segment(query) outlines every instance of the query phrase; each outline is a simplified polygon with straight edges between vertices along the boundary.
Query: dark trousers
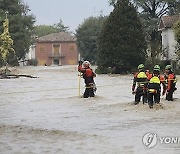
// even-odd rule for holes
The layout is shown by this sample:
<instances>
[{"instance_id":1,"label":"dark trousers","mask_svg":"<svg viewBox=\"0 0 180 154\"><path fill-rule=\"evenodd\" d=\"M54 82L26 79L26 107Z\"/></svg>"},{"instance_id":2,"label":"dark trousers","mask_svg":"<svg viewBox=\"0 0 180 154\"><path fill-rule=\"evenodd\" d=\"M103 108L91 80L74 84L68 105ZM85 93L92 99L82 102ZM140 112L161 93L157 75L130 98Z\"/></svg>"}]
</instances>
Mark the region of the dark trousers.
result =
<instances>
[{"instance_id":1,"label":"dark trousers","mask_svg":"<svg viewBox=\"0 0 180 154\"><path fill-rule=\"evenodd\" d=\"M93 97L94 97L94 92L93 88L86 88L83 96L84 98Z\"/></svg>"},{"instance_id":2,"label":"dark trousers","mask_svg":"<svg viewBox=\"0 0 180 154\"><path fill-rule=\"evenodd\" d=\"M171 101L173 101L173 94L174 90L172 88L166 95L166 100Z\"/></svg>"},{"instance_id":3,"label":"dark trousers","mask_svg":"<svg viewBox=\"0 0 180 154\"><path fill-rule=\"evenodd\" d=\"M141 98L142 96L143 98L143 103L146 103L147 101L147 94L143 87L138 87L136 90L135 98L135 102L138 103L140 102Z\"/></svg>"},{"instance_id":4,"label":"dark trousers","mask_svg":"<svg viewBox=\"0 0 180 154\"><path fill-rule=\"evenodd\" d=\"M149 106L153 106L153 103L159 103L160 101L160 92L156 92L158 93L148 93L148 102Z\"/></svg>"}]
</instances>

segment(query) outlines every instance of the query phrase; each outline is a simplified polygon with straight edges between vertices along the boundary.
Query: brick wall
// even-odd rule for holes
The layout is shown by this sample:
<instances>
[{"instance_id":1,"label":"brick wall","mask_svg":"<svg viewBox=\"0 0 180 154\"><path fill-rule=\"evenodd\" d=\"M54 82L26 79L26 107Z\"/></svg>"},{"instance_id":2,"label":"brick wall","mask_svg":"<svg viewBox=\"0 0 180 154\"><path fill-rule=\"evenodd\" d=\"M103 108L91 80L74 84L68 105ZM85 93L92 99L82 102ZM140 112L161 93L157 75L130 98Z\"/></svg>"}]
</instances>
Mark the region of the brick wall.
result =
<instances>
[{"instance_id":1,"label":"brick wall","mask_svg":"<svg viewBox=\"0 0 180 154\"><path fill-rule=\"evenodd\" d=\"M52 55L53 51L53 44L60 44L60 49L62 58L61 56L59 59L59 64L64 65L72 65L77 64L78 59L78 55L77 46L75 42L71 42L51 43L38 43L40 42L36 43L35 54L35 56L38 61L38 65L45 65L50 66L54 63L52 63L53 59L50 55Z\"/></svg>"}]
</instances>

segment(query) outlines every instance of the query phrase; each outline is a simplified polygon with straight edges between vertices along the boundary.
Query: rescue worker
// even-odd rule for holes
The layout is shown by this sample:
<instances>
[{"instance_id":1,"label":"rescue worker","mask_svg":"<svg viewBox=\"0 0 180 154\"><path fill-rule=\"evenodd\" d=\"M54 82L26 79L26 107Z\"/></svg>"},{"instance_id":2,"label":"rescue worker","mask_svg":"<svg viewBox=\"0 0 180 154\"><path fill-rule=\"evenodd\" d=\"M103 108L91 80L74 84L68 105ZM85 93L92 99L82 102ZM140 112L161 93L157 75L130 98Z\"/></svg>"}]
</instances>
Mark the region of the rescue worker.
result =
<instances>
[{"instance_id":1,"label":"rescue worker","mask_svg":"<svg viewBox=\"0 0 180 154\"><path fill-rule=\"evenodd\" d=\"M173 94L176 89L177 91L176 84L177 80L175 74L173 73L171 65L167 65L165 68L165 76L167 85L166 100L171 101L173 101Z\"/></svg>"},{"instance_id":2,"label":"rescue worker","mask_svg":"<svg viewBox=\"0 0 180 154\"><path fill-rule=\"evenodd\" d=\"M138 66L138 70L139 70L136 74L135 72L133 81L132 90L132 94L135 94L135 103L134 103L135 105L139 104L139 103L141 99L142 96L143 98L143 103L147 102L147 94L146 90L147 84L147 76L144 70L144 66L145 65L141 64Z\"/></svg>"},{"instance_id":3,"label":"rescue worker","mask_svg":"<svg viewBox=\"0 0 180 154\"><path fill-rule=\"evenodd\" d=\"M81 72L85 82L85 87L86 87L85 91L83 95L84 98L93 97L94 97L94 90L96 89L94 79L95 76L96 78L96 75L90 67L90 62L88 61L83 61L85 62L79 61L78 71Z\"/></svg>"},{"instance_id":4,"label":"rescue worker","mask_svg":"<svg viewBox=\"0 0 180 154\"><path fill-rule=\"evenodd\" d=\"M166 86L164 77L160 75L160 67L159 65L155 65L153 69L153 74L149 74L148 79L149 83L148 84L148 102L149 108L153 108L153 104L155 103L159 104L157 103L160 103L161 87L161 83L163 87L163 90L162 95L164 95L166 91Z\"/></svg>"}]
</instances>

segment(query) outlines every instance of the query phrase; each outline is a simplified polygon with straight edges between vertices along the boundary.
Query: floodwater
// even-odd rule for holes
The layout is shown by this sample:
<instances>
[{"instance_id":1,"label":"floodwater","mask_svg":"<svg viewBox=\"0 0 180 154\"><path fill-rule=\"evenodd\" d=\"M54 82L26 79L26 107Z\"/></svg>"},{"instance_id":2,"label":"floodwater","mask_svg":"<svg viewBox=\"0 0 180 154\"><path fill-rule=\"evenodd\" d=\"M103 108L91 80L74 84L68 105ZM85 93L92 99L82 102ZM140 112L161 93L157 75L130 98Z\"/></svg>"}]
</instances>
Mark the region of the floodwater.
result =
<instances>
[{"instance_id":1,"label":"floodwater","mask_svg":"<svg viewBox=\"0 0 180 154\"><path fill-rule=\"evenodd\" d=\"M161 104L153 109L149 109L147 105L140 104L136 106L132 104L134 97L131 93L132 75L98 75L95 79L98 90L95 98L91 98L85 99L78 96L78 73L75 66L60 66L58 67L22 67L12 68L13 72L21 74L26 74L39 77L36 78L0 79L0 153L5 154L22 154L20 153L37 154L70 154L92 153L115 154L150 154L154 153L159 154L180 154L180 94L178 90L174 95L176 101L170 102L166 101L162 95ZM156 145L151 148L146 147L142 141L143 136L148 132L157 134L158 140ZM179 143L170 142L170 137L179 138ZM166 142L161 143L159 137L167 137ZM81 79L81 93L83 93L84 87L83 79ZM180 89L180 83L178 83L176 88Z\"/></svg>"}]
</instances>

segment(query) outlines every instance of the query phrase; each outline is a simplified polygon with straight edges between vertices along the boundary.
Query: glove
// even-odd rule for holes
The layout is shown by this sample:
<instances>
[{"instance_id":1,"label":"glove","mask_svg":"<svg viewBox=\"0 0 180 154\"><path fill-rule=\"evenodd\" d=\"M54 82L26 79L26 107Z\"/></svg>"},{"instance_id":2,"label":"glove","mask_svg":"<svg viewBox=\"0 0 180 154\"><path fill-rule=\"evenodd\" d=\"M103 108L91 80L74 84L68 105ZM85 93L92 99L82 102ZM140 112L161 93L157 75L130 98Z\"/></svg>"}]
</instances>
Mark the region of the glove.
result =
<instances>
[{"instance_id":1,"label":"glove","mask_svg":"<svg viewBox=\"0 0 180 154\"><path fill-rule=\"evenodd\" d=\"M83 61L81 60L79 61L78 62L78 63L80 67L83 63Z\"/></svg>"}]
</instances>

